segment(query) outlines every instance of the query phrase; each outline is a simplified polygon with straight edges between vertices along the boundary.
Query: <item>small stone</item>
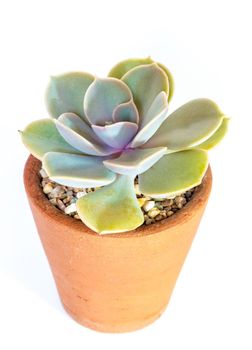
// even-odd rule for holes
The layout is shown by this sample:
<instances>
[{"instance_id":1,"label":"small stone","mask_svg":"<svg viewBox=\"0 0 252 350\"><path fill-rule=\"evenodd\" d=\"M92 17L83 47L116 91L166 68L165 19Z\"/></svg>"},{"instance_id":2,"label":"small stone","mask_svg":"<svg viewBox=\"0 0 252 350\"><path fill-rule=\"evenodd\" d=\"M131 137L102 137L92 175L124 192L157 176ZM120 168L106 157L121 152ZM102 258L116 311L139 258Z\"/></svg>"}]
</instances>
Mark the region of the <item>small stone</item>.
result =
<instances>
[{"instance_id":1,"label":"small stone","mask_svg":"<svg viewBox=\"0 0 252 350\"><path fill-rule=\"evenodd\" d=\"M77 191L76 196L78 199L86 195L87 193L88 192L80 191L82 192L78 192Z\"/></svg>"},{"instance_id":2,"label":"small stone","mask_svg":"<svg viewBox=\"0 0 252 350\"><path fill-rule=\"evenodd\" d=\"M152 208L149 212L148 210L148 216L151 218L155 218L160 212L161 211L157 208L156 207Z\"/></svg>"},{"instance_id":3,"label":"small stone","mask_svg":"<svg viewBox=\"0 0 252 350\"><path fill-rule=\"evenodd\" d=\"M163 216L159 214L159 216L158 214L155 218L156 221L159 221L165 218Z\"/></svg>"},{"instance_id":4,"label":"small stone","mask_svg":"<svg viewBox=\"0 0 252 350\"><path fill-rule=\"evenodd\" d=\"M67 214L71 214L75 212L76 212L76 205L77 204L73 203L71 204L64 209L66 215Z\"/></svg>"},{"instance_id":5,"label":"small stone","mask_svg":"<svg viewBox=\"0 0 252 350\"><path fill-rule=\"evenodd\" d=\"M146 199L147 198L141 197L137 199L138 203L140 207L143 207L144 203L145 205Z\"/></svg>"},{"instance_id":6,"label":"small stone","mask_svg":"<svg viewBox=\"0 0 252 350\"><path fill-rule=\"evenodd\" d=\"M169 199L162 202L163 207L171 207L173 204L173 199Z\"/></svg>"},{"instance_id":7,"label":"small stone","mask_svg":"<svg viewBox=\"0 0 252 350\"><path fill-rule=\"evenodd\" d=\"M73 196L73 191L71 190L67 190L66 195L69 196Z\"/></svg>"},{"instance_id":8,"label":"small stone","mask_svg":"<svg viewBox=\"0 0 252 350\"><path fill-rule=\"evenodd\" d=\"M164 208L164 209L166 212L171 210L172 208L172 206L167 206L165 207Z\"/></svg>"},{"instance_id":9,"label":"small stone","mask_svg":"<svg viewBox=\"0 0 252 350\"><path fill-rule=\"evenodd\" d=\"M166 218L167 216L167 214L166 210L161 210L159 215L162 215L163 218Z\"/></svg>"},{"instance_id":10,"label":"small stone","mask_svg":"<svg viewBox=\"0 0 252 350\"><path fill-rule=\"evenodd\" d=\"M77 214L75 214L74 217L76 219L81 220L79 215Z\"/></svg>"},{"instance_id":11,"label":"small stone","mask_svg":"<svg viewBox=\"0 0 252 350\"><path fill-rule=\"evenodd\" d=\"M153 220L149 218L149 220L148 218L145 222L146 225L149 225L153 223Z\"/></svg>"},{"instance_id":12,"label":"small stone","mask_svg":"<svg viewBox=\"0 0 252 350\"><path fill-rule=\"evenodd\" d=\"M57 200L58 199L54 198L49 200L51 204L53 204L55 207L57 204Z\"/></svg>"},{"instance_id":13,"label":"small stone","mask_svg":"<svg viewBox=\"0 0 252 350\"><path fill-rule=\"evenodd\" d=\"M156 205L156 206L159 210L163 210L163 206L159 204Z\"/></svg>"},{"instance_id":14,"label":"small stone","mask_svg":"<svg viewBox=\"0 0 252 350\"><path fill-rule=\"evenodd\" d=\"M39 171L39 175L40 174L42 178L47 178L48 176L44 169L42 169Z\"/></svg>"},{"instance_id":15,"label":"small stone","mask_svg":"<svg viewBox=\"0 0 252 350\"><path fill-rule=\"evenodd\" d=\"M77 199L76 197L73 197L70 202L70 204L75 203L76 203Z\"/></svg>"},{"instance_id":16,"label":"small stone","mask_svg":"<svg viewBox=\"0 0 252 350\"><path fill-rule=\"evenodd\" d=\"M145 212L149 212L151 209L155 207L155 201L146 201L143 206L143 208Z\"/></svg>"},{"instance_id":17,"label":"small stone","mask_svg":"<svg viewBox=\"0 0 252 350\"><path fill-rule=\"evenodd\" d=\"M186 199L185 198L181 196L177 196L175 199L175 202L179 208L181 205L181 207L186 203Z\"/></svg>"},{"instance_id":18,"label":"small stone","mask_svg":"<svg viewBox=\"0 0 252 350\"><path fill-rule=\"evenodd\" d=\"M66 206L64 204L60 199L57 199L57 205L60 210L65 211Z\"/></svg>"},{"instance_id":19,"label":"small stone","mask_svg":"<svg viewBox=\"0 0 252 350\"><path fill-rule=\"evenodd\" d=\"M60 197L63 193L64 195L64 188L63 190L62 186L59 185L55 187L51 192L51 196L55 198L56 197ZM64 196L65 198L65 195Z\"/></svg>"},{"instance_id":20,"label":"small stone","mask_svg":"<svg viewBox=\"0 0 252 350\"><path fill-rule=\"evenodd\" d=\"M169 217L173 215L175 213L171 210L167 212L167 216Z\"/></svg>"},{"instance_id":21,"label":"small stone","mask_svg":"<svg viewBox=\"0 0 252 350\"><path fill-rule=\"evenodd\" d=\"M51 182L52 181L48 178L44 178L41 183L41 184L43 188L46 184ZM54 183L51 184L54 186Z\"/></svg>"},{"instance_id":22,"label":"small stone","mask_svg":"<svg viewBox=\"0 0 252 350\"><path fill-rule=\"evenodd\" d=\"M67 196L67 197L63 199L63 203L65 204L70 202L72 198L71 196Z\"/></svg>"},{"instance_id":23,"label":"small stone","mask_svg":"<svg viewBox=\"0 0 252 350\"><path fill-rule=\"evenodd\" d=\"M43 188L43 192L46 194L48 194L52 192L53 188L52 182L51 184L50 182L46 184Z\"/></svg>"}]
</instances>

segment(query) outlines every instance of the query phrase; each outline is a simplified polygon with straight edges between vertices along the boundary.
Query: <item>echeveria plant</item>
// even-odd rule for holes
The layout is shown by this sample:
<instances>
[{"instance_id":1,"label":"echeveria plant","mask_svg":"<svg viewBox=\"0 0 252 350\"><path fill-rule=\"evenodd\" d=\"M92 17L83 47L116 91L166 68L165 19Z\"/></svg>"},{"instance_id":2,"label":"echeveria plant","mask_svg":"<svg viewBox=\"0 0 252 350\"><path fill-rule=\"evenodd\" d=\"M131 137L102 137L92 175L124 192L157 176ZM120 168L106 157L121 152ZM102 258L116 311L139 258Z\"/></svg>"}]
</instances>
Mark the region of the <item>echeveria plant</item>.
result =
<instances>
[{"instance_id":1,"label":"echeveria plant","mask_svg":"<svg viewBox=\"0 0 252 350\"><path fill-rule=\"evenodd\" d=\"M75 72L52 77L46 92L46 102L51 119L43 119L30 123L22 133L22 140L31 153L42 161L43 167L51 179L63 185L82 188L100 187L77 200L77 211L82 221L93 230L100 233L108 233L128 231L137 228L145 221L136 197L134 186L134 179L138 175L139 191L145 195L153 197L170 197L200 184L208 165L207 150L215 146L223 137L227 128L228 120L215 103L207 99L197 99L187 103L168 116L168 103L173 93L173 82L171 74L165 66L148 59L130 59L121 62L114 67L106 78L99 78L86 73Z\"/></svg>"}]
</instances>

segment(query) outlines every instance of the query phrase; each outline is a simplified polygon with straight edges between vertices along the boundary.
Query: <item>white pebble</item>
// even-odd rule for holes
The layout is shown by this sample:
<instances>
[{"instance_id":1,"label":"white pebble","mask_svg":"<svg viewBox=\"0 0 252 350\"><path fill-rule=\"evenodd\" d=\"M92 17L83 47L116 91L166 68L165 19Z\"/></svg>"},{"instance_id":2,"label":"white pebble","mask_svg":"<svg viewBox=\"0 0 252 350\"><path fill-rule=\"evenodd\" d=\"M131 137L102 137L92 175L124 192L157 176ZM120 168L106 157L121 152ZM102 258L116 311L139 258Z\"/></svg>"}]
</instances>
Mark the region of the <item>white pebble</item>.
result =
<instances>
[{"instance_id":1,"label":"white pebble","mask_svg":"<svg viewBox=\"0 0 252 350\"><path fill-rule=\"evenodd\" d=\"M143 206L144 211L147 212L153 208L154 208L155 204L155 201L146 201Z\"/></svg>"},{"instance_id":2,"label":"white pebble","mask_svg":"<svg viewBox=\"0 0 252 350\"><path fill-rule=\"evenodd\" d=\"M77 191L76 196L78 199L86 195L88 193L84 192L78 192Z\"/></svg>"},{"instance_id":3,"label":"white pebble","mask_svg":"<svg viewBox=\"0 0 252 350\"><path fill-rule=\"evenodd\" d=\"M48 177L48 176L44 169L41 169L39 172L42 178L44 178Z\"/></svg>"},{"instance_id":4,"label":"white pebble","mask_svg":"<svg viewBox=\"0 0 252 350\"><path fill-rule=\"evenodd\" d=\"M53 185L50 183L48 183L44 186L43 191L46 195L47 194L51 193L53 189Z\"/></svg>"},{"instance_id":5,"label":"white pebble","mask_svg":"<svg viewBox=\"0 0 252 350\"><path fill-rule=\"evenodd\" d=\"M51 195L54 197L58 197L62 194L64 193L64 189L60 186L57 186L52 190Z\"/></svg>"},{"instance_id":6,"label":"white pebble","mask_svg":"<svg viewBox=\"0 0 252 350\"><path fill-rule=\"evenodd\" d=\"M64 209L66 210L64 210L66 214L70 214L76 212L76 205L77 204L73 203L71 204Z\"/></svg>"},{"instance_id":7,"label":"white pebble","mask_svg":"<svg viewBox=\"0 0 252 350\"><path fill-rule=\"evenodd\" d=\"M151 218L155 218L159 213L160 215L160 210L157 208L153 208L148 212L148 216Z\"/></svg>"}]
</instances>

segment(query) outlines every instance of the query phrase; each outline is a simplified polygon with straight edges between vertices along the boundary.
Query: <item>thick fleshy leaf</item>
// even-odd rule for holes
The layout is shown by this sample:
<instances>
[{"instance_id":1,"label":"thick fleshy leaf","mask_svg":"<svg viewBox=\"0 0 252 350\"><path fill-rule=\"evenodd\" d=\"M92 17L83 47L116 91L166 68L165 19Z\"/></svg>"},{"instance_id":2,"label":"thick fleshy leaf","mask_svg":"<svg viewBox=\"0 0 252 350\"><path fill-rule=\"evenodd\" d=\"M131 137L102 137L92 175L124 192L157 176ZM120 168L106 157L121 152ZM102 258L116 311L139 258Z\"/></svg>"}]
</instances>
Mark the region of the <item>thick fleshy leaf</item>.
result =
<instances>
[{"instance_id":1,"label":"thick fleshy leaf","mask_svg":"<svg viewBox=\"0 0 252 350\"><path fill-rule=\"evenodd\" d=\"M200 150L186 150L165 155L147 171L139 176L139 189L142 193L154 197L163 195L162 196L172 197L177 194L185 191L200 184L207 169L208 163L207 152Z\"/></svg>"},{"instance_id":2,"label":"thick fleshy leaf","mask_svg":"<svg viewBox=\"0 0 252 350\"><path fill-rule=\"evenodd\" d=\"M110 71L108 75L110 77L114 77L118 79L121 79L127 72L136 67L140 65L145 65L154 63L150 56L145 58L132 58L121 61L114 66Z\"/></svg>"},{"instance_id":3,"label":"thick fleshy leaf","mask_svg":"<svg viewBox=\"0 0 252 350\"><path fill-rule=\"evenodd\" d=\"M165 92L160 92L154 100L148 111L141 121L140 128L137 134L132 141L129 146L133 148L139 147L148 141L155 133L164 121L168 116L168 104Z\"/></svg>"},{"instance_id":4,"label":"thick fleshy leaf","mask_svg":"<svg viewBox=\"0 0 252 350\"><path fill-rule=\"evenodd\" d=\"M80 153L79 151L68 144L60 134L57 129L53 120L51 119L43 119L32 122L28 125L21 133L22 140L24 144L28 149L32 155L39 159L42 159L43 155L48 152L54 151L58 152L73 153L77 154Z\"/></svg>"},{"instance_id":5,"label":"thick fleshy leaf","mask_svg":"<svg viewBox=\"0 0 252 350\"><path fill-rule=\"evenodd\" d=\"M144 218L135 195L134 184L134 177L118 175L116 180L111 184L96 191L88 194L77 201L77 211L82 221L91 229L101 234L123 232L135 229L144 222Z\"/></svg>"},{"instance_id":6,"label":"thick fleshy leaf","mask_svg":"<svg viewBox=\"0 0 252 350\"><path fill-rule=\"evenodd\" d=\"M157 63L159 67L163 69L166 74L168 78L169 84L169 89L168 102L170 102L173 96L174 92L174 80L173 76L166 66L160 63Z\"/></svg>"},{"instance_id":7,"label":"thick fleshy leaf","mask_svg":"<svg viewBox=\"0 0 252 350\"><path fill-rule=\"evenodd\" d=\"M119 122L113 124L102 126L92 125L92 128L95 134L105 143L109 146L110 146L116 149L121 149L125 147L132 139L137 132L138 128L138 125L134 123L128 122Z\"/></svg>"},{"instance_id":8,"label":"thick fleshy leaf","mask_svg":"<svg viewBox=\"0 0 252 350\"><path fill-rule=\"evenodd\" d=\"M132 92L134 101L138 109L139 114L140 118L140 124L142 119L148 111L151 105L158 94L162 91L168 93L169 88L167 76L161 68L159 68L157 64L153 63L153 64L138 66L132 69L125 74L122 79L129 87Z\"/></svg>"},{"instance_id":9,"label":"thick fleshy leaf","mask_svg":"<svg viewBox=\"0 0 252 350\"><path fill-rule=\"evenodd\" d=\"M73 113L63 113L58 119L58 121L71 129L77 133L90 141L101 145L105 145L101 141L96 135L93 131L90 125L88 124L77 115Z\"/></svg>"},{"instance_id":10,"label":"thick fleshy leaf","mask_svg":"<svg viewBox=\"0 0 252 350\"><path fill-rule=\"evenodd\" d=\"M226 135L228 128L229 120L228 118L224 118L221 125L220 126L211 137L204 142L194 147L195 148L205 150L209 150L216 146L224 137Z\"/></svg>"},{"instance_id":11,"label":"thick fleshy leaf","mask_svg":"<svg viewBox=\"0 0 252 350\"><path fill-rule=\"evenodd\" d=\"M205 141L208 138L218 129L222 122L224 115L216 104L210 100L201 98L203 99L197 99L189 102L184 105L171 114L149 141L142 147L147 148L165 146L173 150L178 150L194 146Z\"/></svg>"},{"instance_id":12,"label":"thick fleshy leaf","mask_svg":"<svg viewBox=\"0 0 252 350\"><path fill-rule=\"evenodd\" d=\"M112 115L115 107L132 99L132 95L127 85L120 80L113 78L96 78L94 82L91 84L86 93L84 101L84 110L87 117L90 123L103 126L107 123L112 123Z\"/></svg>"},{"instance_id":13,"label":"thick fleshy leaf","mask_svg":"<svg viewBox=\"0 0 252 350\"><path fill-rule=\"evenodd\" d=\"M58 118L62 114L67 112L71 112L76 114L86 120L84 113L83 104L84 98L86 91L90 84L94 81L94 77L90 74L82 72L73 72L52 77L47 88L45 97L48 110L50 114L53 118Z\"/></svg>"},{"instance_id":14,"label":"thick fleshy leaf","mask_svg":"<svg viewBox=\"0 0 252 350\"><path fill-rule=\"evenodd\" d=\"M107 185L114 181L116 177L116 175L103 166L102 158L98 157L94 157L54 152L48 152L43 158L43 167L49 176L51 180L55 181L63 185L73 187L82 188L97 187Z\"/></svg>"},{"instance_id":15,"label":"thick fleshy leaf","mask_svg":"<svg viewBox=\"0 0 252 350\"><path fill-rule=\"evenodd\" d=\"M76 127L72 129L59 121L60 120L55 120L56 127L61 135L65 140L69 144L83 153L96 156L103 156L115 153L115 151L106 145L102 145L97 142L97 138L90 133L84 128ZM65 120L68 119L63 116ZM70 117L67 121L69 122Z\"/></svg>"},{"instance_id":16,"label":"thick fleshy leaf","mask_svg":"<svg viewBox=\"0 0 252 350\"><path fill-rule=\"evenodd\" d=\"M108 75L111 77L114 77L120 79L130 70L138 66L143 65L155 63L150 57L146 57L148 58L133 58L124 60L120 62L111 69ZM169 94L168 101L170 101L173 95L174 89L174 81L172 75L168 69L163 64L156 62L159 67L163 69L167 76L169 83Z\"/></svg>"},{"instance_id":17,"label":"thick fleshy leaf","mask_svg":"<svg viewBox=\"0 0 252 350\"><path fill-rule=\"evenodd\" d=\"M140 125L141 130L145 125L146 125L168 106L167 98L166 97L166 93L163 91L156 96L149 109L146 114L142 119Z\"/></svg>"},{"instance_id":18,"label":"thick fleshy leaf","mask_svg":"<svg viewBox=\"0 0 252 350\"><path fill-rule=\"evenodd\" d=\"M121 104L116 107L115 108L113 112L112 118L114 122L118 122L125 121L132 122L138 124L139 122L139 116L138 111L132 99L131 101Z\"/></svg>"},{"instance_id":19,"label":"thick fleshy leaf","mask_svg":"<svg viewBox=\"0 0 252 350\"><path fill-rule=\"evenodd\" d=\"M135 175L135 176L144 172L152 166L165 154L167 149L164 147L159 148L147 149L138 149L126 150L117 158L106 160L103 162L106 167L116 173L127 175Z\"/></svg>"}]
</instances>

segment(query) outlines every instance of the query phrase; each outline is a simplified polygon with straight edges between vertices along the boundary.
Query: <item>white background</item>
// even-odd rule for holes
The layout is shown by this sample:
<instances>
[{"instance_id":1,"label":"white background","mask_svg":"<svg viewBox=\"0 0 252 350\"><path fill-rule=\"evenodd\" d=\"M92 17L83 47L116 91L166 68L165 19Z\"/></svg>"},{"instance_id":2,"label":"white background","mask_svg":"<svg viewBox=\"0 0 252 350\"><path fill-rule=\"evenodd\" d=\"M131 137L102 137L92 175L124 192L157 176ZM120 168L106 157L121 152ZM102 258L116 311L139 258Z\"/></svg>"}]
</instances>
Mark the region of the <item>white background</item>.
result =
<instances>
[{"instance_id":1,"label":"white background","mask_svg":"<svg viewBox=\"0 0 252 350\"><path fill-rule=\"evenodd\" d=\"M252 349L252 224L251 162L252 122L252 70L251 37L252 33L250 1L193 1L126 1L62 1L16 1L6 0L1 2L0 17L0 61L1 148L0 233L0 348L4 350L15 349L121 349L244 349ZM175 94L170 107L171 111L192 98L208 97L216 101L227 115L232 117L229 134L220 146L210 153L214 182L210 202L193 245L180 276L168 308L160 319L146 328L136 332L116 335L98 333L80 326L69 318L62 309L49 268L38 237L26 199L22 182L22 174L24 163L28 155L19 138L17 130L25 127L28 122L48 116L42 99L49 75L72 70L84 70L104 77L112 65L118 61L130 57L144 57L149 55L167 65L174 75L176 86Z\"/></svg>"}]
</instances>

